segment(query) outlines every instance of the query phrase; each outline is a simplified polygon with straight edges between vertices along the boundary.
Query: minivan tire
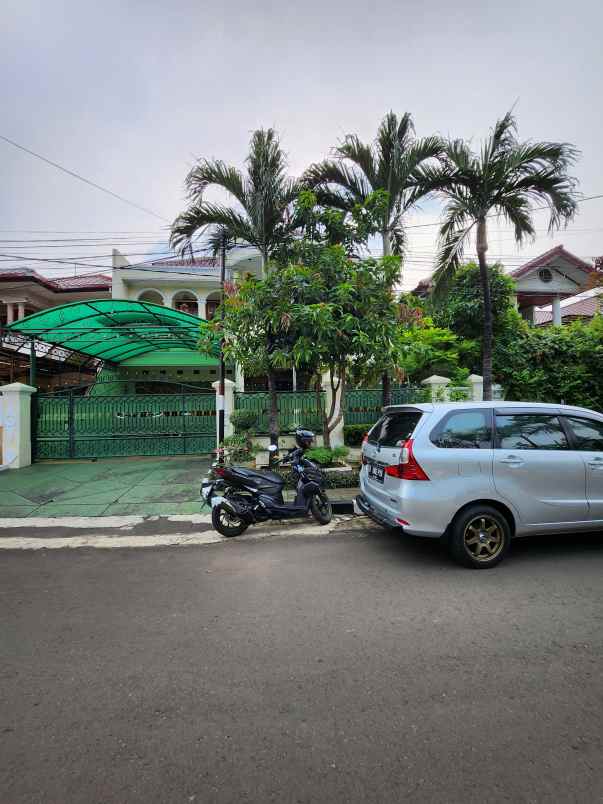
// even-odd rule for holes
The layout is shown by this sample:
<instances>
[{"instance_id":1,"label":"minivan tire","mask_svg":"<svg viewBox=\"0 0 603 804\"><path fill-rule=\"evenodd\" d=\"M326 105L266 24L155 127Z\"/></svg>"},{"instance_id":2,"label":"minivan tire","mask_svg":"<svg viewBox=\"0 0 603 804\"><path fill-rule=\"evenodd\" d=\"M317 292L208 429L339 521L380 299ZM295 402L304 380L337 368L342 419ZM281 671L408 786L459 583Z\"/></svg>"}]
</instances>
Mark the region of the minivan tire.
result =
<instances>
[{"instance_id":1,"label":"minivan tire","mask_svg":"<svg viewBox=\"0 0 603 804\"><path fill-rule=\"evenodd\" d=\"M475 569L488 569L495 566L503 560L509 548L511 539L511 530L508 520L497 508L484 504L474 504L464 509L455 517L450 528L448 547L453 558L459 563L467 567Z\"/></svg>"}]
</instances>

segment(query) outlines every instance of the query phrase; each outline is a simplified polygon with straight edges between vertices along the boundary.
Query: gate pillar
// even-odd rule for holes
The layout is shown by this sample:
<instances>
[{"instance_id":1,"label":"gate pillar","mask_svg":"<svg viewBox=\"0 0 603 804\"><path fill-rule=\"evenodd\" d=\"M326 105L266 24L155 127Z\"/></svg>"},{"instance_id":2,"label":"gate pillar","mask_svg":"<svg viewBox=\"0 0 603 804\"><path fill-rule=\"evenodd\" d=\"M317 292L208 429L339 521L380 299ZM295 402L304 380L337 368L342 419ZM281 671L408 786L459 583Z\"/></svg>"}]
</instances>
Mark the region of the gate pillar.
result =
<instances>
[{"instance_id":1,"label":"gate pillar","mask_svg":"<svg viewBox=\"0 0 603 804\"><path fill-rule=\"evenodd\" d=\"M218 428L219 412L223 404L224 412L224 433L225 437L233 435L234 431L230 418L231 414L234 409L234 403L235 381L224 378L224 397L220 397L220 384L218 380L211 385L215 389L216 395L216 433L218 438Z\"/></svg>"},{"instance_id":2,"label":"gate pillar","mask_svg":"<svg viewBox=\"0 0 603 804\"><path fill-rule=\"evenodd\" d=\"M1 387L2 397L3 428L2 433L2 456L3 466L16 469L31 465L32 452L31 435L31 396L37 391L35 387L19 383L12 383Z\"/></svg>"}]
</instances>

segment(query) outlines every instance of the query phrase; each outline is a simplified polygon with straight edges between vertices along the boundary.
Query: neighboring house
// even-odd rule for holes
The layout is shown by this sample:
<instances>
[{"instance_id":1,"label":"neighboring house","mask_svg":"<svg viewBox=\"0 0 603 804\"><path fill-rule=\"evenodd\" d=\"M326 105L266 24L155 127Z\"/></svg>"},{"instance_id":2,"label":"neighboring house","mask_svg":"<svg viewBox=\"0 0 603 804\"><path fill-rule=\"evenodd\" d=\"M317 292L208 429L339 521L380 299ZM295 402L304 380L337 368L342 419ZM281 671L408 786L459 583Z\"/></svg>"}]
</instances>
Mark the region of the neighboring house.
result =
<instances>
[{"instance_id":1,"label":"neighboring house","mask_svg":"<svg viewBox=\"0 0 603 804\"><path fill-rule=\"evenodd\" d=\"M540 308L550 306L550 316L552 323L562 324L561 306L563 299L573 297L592 288L593 275L597 273L597 265L580 259L566 250L563 245L559 245L508 273L516 282L515 302L521 315L531 323L541 324ZM432 278L428 277L419 282L412 292L420 298L426 298L431 292L433 285Z\"/></svg>"},{"instance_id":2,"label":"neighboring house","mask_svg":"<svg viewBox=\"0 0 603 804\"><path fill-rule=\"evenodd\" d=\"M111 297L111 277L100 273L71 277L47 278L28 268L12 268L0 270L0 329L35 312L72 302ZM69 350L53 348L36 343L37 373L40 387L46 388L88 381L96 376L98 361L86 360ZM30 359L30 346L20 336L3 334L0 344L0 385L14 381L28 382Z\"/></svg>"},{"instance_id":3,"label":"neighboring house","mask_svg":"<svg viewBox=\"0 0 603 804\"><path fill-rule=\"evenodd\" d=\"M590 321L597 313L603 313L603 287L596 288L566 299L560 302L561 324L567 324L576 321ZM553 314L551 306L535 311L535 318L534 322L536 326L547 326L553 324Z\"/></svg>"},{"instance_id":4,"label":"neighboring house","mask_svg":"<svg viewBox=\"0 0 603 804\"><path fill-rule=\"evenodd\" d=\"M550 305L552 324L562 324L561 307L561 300L575 296L591 288L591 275L596 272L595 265L573 255L560 245L529 261L522 266L510 272L516 283L516 300L518 309L522 316L532 323L538 324L537 316L538 308Z\"/></svg>"},{"instance_id":5,"label":"neighboring house","mask_svg":"<svg viewBox=\"0 0 603 804\"><path fill-rule=\"evenodd\" d=\"M0 326L4 326L38 311L75 301L111 297L111 277L100 273L70 277L66 276L52 279L38 274L35 270L27 268L12 269L0 269Z\"/></svg>"}]
</instances>

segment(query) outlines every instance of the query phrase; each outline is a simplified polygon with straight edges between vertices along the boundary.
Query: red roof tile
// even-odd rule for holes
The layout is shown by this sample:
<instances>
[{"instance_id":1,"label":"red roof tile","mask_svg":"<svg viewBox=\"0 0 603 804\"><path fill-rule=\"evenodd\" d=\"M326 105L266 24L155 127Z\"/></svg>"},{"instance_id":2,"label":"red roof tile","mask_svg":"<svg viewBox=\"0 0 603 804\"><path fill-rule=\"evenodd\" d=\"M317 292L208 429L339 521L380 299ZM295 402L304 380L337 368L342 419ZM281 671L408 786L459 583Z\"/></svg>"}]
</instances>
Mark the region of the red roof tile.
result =
<instances>
[{"instance_id":1,"label":"red roof tile","mask_svg":"<svg viewBox=\"0 0 603 804\"><path fill-rule=\"evenodd\" d=\"M40 275L32 269L11 269L0 271L0 282L7 281L13 282L17 281L32 282L57 293L99 290L110 291L112 284L111 277L103 274L91 274L72 277L58 277L54 279Z\"/></svg>"}]
</instances>

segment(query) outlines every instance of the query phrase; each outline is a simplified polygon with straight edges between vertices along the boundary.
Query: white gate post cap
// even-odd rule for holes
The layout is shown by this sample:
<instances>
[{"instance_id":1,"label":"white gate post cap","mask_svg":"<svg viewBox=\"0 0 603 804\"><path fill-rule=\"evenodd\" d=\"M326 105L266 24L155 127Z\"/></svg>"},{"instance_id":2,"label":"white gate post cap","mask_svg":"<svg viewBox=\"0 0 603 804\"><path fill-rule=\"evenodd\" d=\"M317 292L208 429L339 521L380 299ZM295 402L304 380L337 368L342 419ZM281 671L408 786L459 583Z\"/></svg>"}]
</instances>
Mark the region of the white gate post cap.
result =
<instances>
[{"instance_id":1,"label":"white gate post cap","mask_svg":"<svg viewBox=\"0 0 603 804\"><path fill-rule=\"evenodd\" d=\"M450 383L450 379L448 378L436 375L433 375L421 381L421 384L426 385L447 385Z\"/></svg>"},{"instance_id":2,"label":"white gate post cap","mask_svg":"<svg viewBox=\"0 0 603 804\"><path fill-rule=\"evenodd\" d=\"M0 386L0 390L3 394L7 392L12 393L34 394L38 389L35 387L21 383L17 382L15 383L11 383L6 385Z\"/></svg>"}]
</instances>

